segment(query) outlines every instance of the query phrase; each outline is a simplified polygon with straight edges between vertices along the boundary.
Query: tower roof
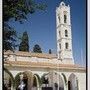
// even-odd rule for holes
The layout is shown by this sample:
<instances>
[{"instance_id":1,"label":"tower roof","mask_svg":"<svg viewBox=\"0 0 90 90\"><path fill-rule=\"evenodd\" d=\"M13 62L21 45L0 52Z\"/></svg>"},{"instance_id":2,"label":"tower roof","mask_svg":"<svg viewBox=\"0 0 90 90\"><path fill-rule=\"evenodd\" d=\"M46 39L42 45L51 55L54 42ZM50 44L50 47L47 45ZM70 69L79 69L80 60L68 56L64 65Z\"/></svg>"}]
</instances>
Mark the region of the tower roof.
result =
<instances>
[{"instance_id":1,"label":"tower roof","mask_svg":"<svg viewBox=\"0 0 90 90\"><path fill-rule=\"evenodd\" d=\"M60 6L65 6L65 3L62 1L60 4Z\"/></svg>"},{"instance_id":2,"label":"tower roof","mask_svg":"<svg viewBox=\"0 0 90 90\"><path fill-rule=\"evenodd\" d=\"M69 7L68 3L67 5L66 4L63 0L60 4L60 6L64 6L68 6Z\"/></svg>"}]
</instances>

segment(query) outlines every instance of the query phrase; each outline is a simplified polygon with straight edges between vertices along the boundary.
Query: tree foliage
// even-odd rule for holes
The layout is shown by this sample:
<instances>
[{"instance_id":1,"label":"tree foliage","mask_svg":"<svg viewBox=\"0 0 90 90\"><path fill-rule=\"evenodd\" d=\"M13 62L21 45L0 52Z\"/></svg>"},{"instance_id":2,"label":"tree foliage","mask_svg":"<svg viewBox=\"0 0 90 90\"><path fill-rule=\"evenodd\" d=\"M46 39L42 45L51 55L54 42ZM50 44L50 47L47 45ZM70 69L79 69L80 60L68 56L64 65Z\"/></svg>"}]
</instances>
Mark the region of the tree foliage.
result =
<instances>
[{"instance_id":1,"label":"tree foliage","mask_svg":"<svg viewBox=\"0 0 90 90\"><path fill-rule=\"evenodd\" d=\"M3 45L5 47L2 49L7 50L14 50L17 45L15 44L17 35L16 36L16 31L12 28L6 23L4 25L4 38L3 36L4 40L3 44L4 43Z\"/></svg>"},{"instance_id":2,"label":"tree foliage","mask_svg":"<svg viewBox=\"0 0 90 90\"><path fill-rule=\"evenodd\" d=\"M37 44L35 46L34 44L33 51L33 52L38 53L42 53L41 47Z\"/></svg>"},{"instance_id":3,"label":"tree foliage","mask_svg":"<svg viewBox=\"0 0 90 90\"><path fill-rule=\"evenodd\" d=\"M52 52L50 48L49 50L49 54L52 54Z\"/></svg>"},{"instance_id":4,"label":"tree foliage","mask_svg":"<svg viewBox=\"0 0 90 90\"><path fill-rule=\"evenodd\" d=\"M26 15L30 13L31 14L35 12L37 10L44 10L46 6L46 5L42 3L40 4L41 3L36 3L35 0L4 0L4 21L8 21L12 18L16 19L14 20L16 21L20 21L20 23L23 19L27 19Z\"/></svg>"},{"instance_id":5,"label":"tree foliage","mask_svg":"<svg viewBox=\"0 0 90 90\"><path fill-rule=\"evenodd\" d=\"M29 41L27 32L25 31L23 34L21 41L22 40L19 47L19 51L24 51L29 52Z\"/></svg>"},{"instance_id":6,"label":"tree foliage","mask_svg":"<svg viewBox=\"0 0 90 90\"><path fill-rule=\"evenodd\" d=\"M9 19L14 19L16 21L20 22L21 24L25 21L23 20L27 20L27 14L31 14L38 10L45 10L46 6L46 5L42 3L38 3L34 1L36 0L3 0L3 4L4 2L3 7L3 11L4 9L3 15L4 27L4 31L3 29L4 33L4 41L3 45L4 43L4 48L2 49L9 50L13 50L14 47L15 49L16 44L15 46L16 40L14 37L16 36L16 31L13 29L12 31L12 27L7 23L11 20Z\"/></svg>"}]
</instances>

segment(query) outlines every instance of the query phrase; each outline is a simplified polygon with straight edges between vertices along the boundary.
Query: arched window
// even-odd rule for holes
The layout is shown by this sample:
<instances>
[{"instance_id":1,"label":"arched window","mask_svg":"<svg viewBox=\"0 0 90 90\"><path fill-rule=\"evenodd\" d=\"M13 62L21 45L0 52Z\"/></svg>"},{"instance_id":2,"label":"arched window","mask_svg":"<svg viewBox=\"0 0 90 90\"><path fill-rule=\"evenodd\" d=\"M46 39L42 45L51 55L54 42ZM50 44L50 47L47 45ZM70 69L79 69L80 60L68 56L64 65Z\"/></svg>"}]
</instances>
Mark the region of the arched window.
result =
<instances>
[{"instance_id":1,"label":"arched window","mask_svg":"<svg viewBox=\"0 0 90 90\"><path fill-rule=\"evenodd\" d=\"M61 44L59 44L59 48L61 49Z\"/></svg>"},{"instance_id":2,"label":"arched window","mask_svg":"<svg viewBox=\"0 0 90 90\"><path fill-rule=\"evenodd\" d=\"M68 37L68 32L69 31L65 30L65 37Z\"/></svg>"},{"instance_id":3,"label":"arched window","mask_svg":"<svg viewBox=\"0 0 90 90\"><path fill-rule=\"evenodd\" d=\"M64 23L67 23L67 17L65 13L64 16Z\"/></svg>"},{"instance_id":4,"label":"arched window","mask_svg":"<svg viewBox=\"0 0 90 90\"><path fill-rule=\"evenodd\" d=\"M59 36L61 36L61 32L59 30Z\"/></svg>"},{"instance_id":5,"label":"arched window","mask_svg":"<svg viewBox=\"0 0 90 90\"><path fill-rule=\"evenodd\" d=\"M58 16L59 24L60 22L60 16Z\"/></svg>"},{"instance_id":6,"label":"arched window","mask_svg":"<svg viewBox=\"0 0 90 90\"><path fill-rule=\"evenodd\" d=\"M68 49L69 45L68 43L65 43L65 49Z\"/></svg>"},{"instance_id":7,"label":"arched window","mask_svg":"<svg viewBox=\"0 0 90 90\"><path fill-rule=\"evenodd\" d=\"M78 83L78 79L76 75L72 73L69 77L68 80L68 90L79 90Z\"/></svg>"}]
</instances>

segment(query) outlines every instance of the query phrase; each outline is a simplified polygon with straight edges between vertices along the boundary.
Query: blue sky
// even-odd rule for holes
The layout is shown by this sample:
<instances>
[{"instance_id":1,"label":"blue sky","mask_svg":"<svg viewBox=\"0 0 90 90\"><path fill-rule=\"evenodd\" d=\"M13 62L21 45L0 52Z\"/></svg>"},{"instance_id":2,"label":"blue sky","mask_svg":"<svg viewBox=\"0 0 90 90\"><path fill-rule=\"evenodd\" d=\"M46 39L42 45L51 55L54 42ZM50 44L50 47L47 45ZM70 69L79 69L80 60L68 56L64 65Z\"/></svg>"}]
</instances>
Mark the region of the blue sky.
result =
<instances>
[{"instance_id":1,"label":"blue sky","mask_svg":"<svg viewBox=\"0 0 90 90\"><path fill-rule=\"evenodd\" d=\"M53 54L54 52L55 54L57 49L56 46L56 16L55 16L56 14L55 9L56 11L56 7L58 7L61 1L62 0L37 0L35 1L42 2L43 2L47 4L47 7L45 11L38 11L31 15L26 16L28 17L28 21L25 21L24 24L20 24L19 22L10 21L10 24L15 28L18 33L22 35L23 32L26 31L28 32L29 38L30 51L32 51L32 49L35 44L39 44L42 49L42 50L44 53L48 53L48 50L51 49L52 49ZM73 50L73 54L75 62L76 63L85 65L86 59L85 61L86 55L86 1L84 0L63 0L65 3L70 5L71 9L71 14L72 36ZM83 62L81 59L81 52L82 50L82 54Z\"/></svg>"}]
</instances>

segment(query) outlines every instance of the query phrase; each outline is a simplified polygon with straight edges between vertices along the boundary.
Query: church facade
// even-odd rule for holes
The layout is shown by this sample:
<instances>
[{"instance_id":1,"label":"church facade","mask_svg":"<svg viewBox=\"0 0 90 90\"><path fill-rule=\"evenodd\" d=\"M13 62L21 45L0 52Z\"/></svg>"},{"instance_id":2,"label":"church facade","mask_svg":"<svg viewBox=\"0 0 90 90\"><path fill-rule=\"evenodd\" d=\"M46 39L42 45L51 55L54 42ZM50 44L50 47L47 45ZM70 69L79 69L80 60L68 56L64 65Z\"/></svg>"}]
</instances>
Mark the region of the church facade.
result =
<instances>
[{"instance_id":1,"label":"church facade","mask_svg":"<svg viewBox=\"0 0 90 90\"><path fill-rule=\"evenodd\" d=\"M5 90L86 90L86 68L75 64L74 61L73 57L72 42L71 24L70 13L70 6L65 4L64 2L61 2L59 6L59 7L56 8L56 25L57 43L57 54L36 53L17 51L14 52L10 51L4 52L4 86Z\"/></svg>"}]
</instances>

